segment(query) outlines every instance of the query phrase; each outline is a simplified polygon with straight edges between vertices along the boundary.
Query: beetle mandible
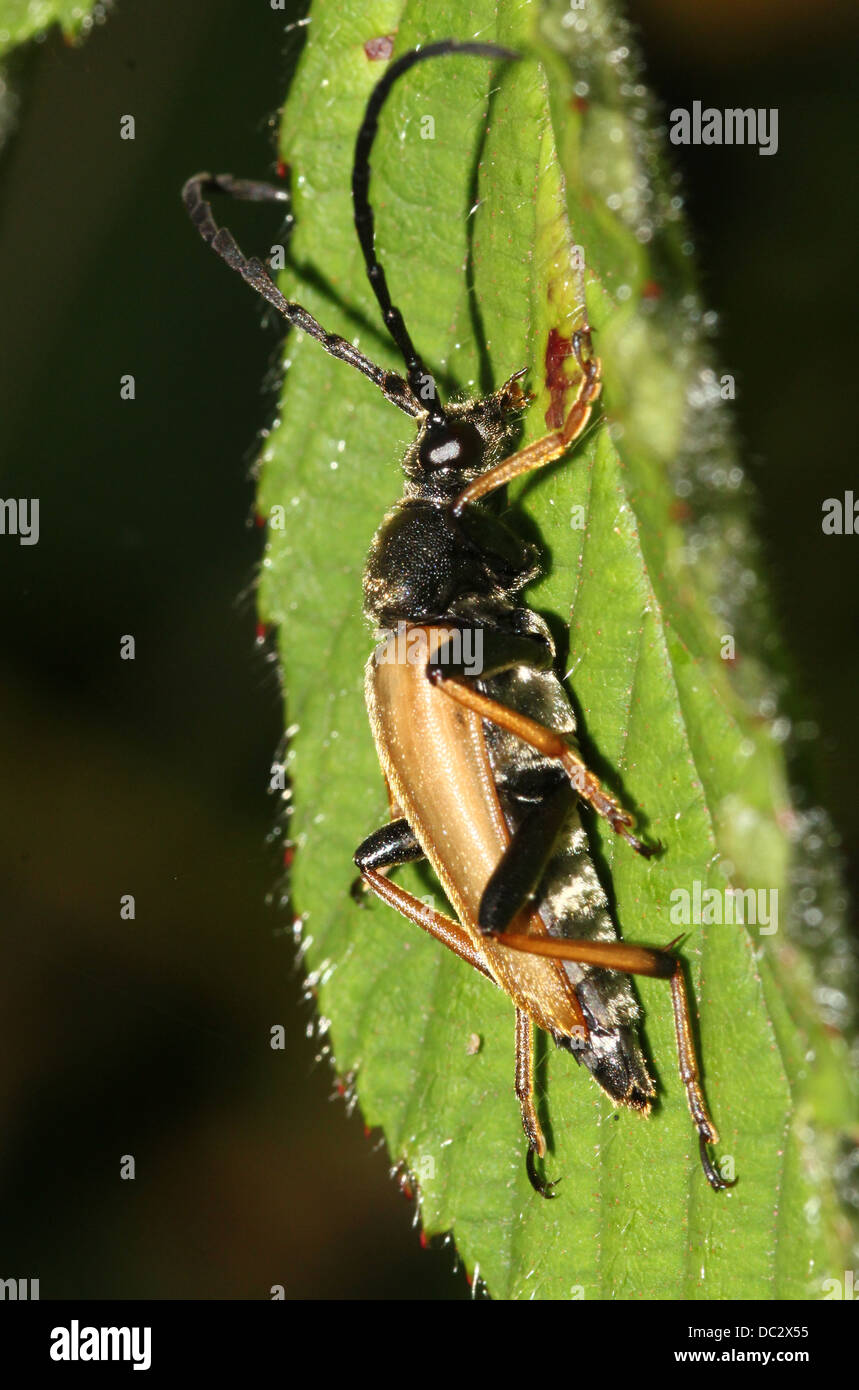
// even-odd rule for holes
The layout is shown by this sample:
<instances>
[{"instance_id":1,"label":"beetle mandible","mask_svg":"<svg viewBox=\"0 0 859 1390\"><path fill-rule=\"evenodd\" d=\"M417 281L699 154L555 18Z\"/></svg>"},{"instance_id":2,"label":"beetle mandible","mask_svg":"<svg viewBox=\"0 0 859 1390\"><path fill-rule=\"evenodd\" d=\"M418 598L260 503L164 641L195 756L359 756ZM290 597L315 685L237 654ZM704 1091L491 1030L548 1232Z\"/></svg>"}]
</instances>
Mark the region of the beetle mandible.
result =
<instances>
[{"instance_id":1,"label":"beetle mandible","mask_svg":"<svg viewBox=\"0 0 859 1390\"><path fill-rule=\"evenodd\" d=\"M486 501L516 477L562 458L585 429L600 391L600 369L586 317L571 339L580 381L562 427L509 455L505 449L526 400L519 371L490 397L443 402L390 294L375 248L374 218L369 199L370 157L381 109L394 83L417 62L459 54L511 62L521 55L493 44L445 39L408 52L391 63L372 92L356 141L352 185L355 225L371 286L406 368L405 376L380 368L344 338L328 333L303 307L284 298L260 260L244 256L229 231L216 225L206 196L217 192L252 201L286 201L286 191L265 183L200 173L186 182L182 199L202 238L288 321L375 382L388 400L416 420L418 432L404 459L405 494L375 534L364 577L364 612L384 636L366 665L365 693L369 717L389 796L391 820L364 841L354 855L364 885L501 988L515 1004L515 1086L527 1142L527 1175L538 1194L556 1195L535 1164L547 1149L534 1102L532 1036L535 1023L584 1064L613 1102L647 1113L656 1094L635 1028L639 1012L627 977L630 973L662 978L670 983L680 1069L707 1179L714 1190L727 1187L708 1150L719 1139L700 1088L683 967L673 947L653 949L620 942L589 853L577 806L583 800L642 856L655 852L634 834L632 819L581 760L571 703L554 669L555 649L547 626L518 596L540 571L536 550L519 539ZM391 868L418 859L428 860L455 912L455 919L428 907L388 878Z\"/></svg>"}]
</instances>

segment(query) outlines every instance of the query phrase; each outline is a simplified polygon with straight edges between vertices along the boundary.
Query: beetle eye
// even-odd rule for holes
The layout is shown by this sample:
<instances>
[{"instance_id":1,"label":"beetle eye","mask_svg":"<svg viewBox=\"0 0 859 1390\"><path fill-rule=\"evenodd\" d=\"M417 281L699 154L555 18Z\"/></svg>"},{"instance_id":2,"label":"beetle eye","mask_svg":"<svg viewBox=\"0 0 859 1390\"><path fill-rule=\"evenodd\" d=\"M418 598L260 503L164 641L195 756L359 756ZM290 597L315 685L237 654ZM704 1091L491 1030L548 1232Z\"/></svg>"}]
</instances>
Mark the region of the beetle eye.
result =
<instances>
[{"instance_id":1,"label":"beetle eye","mask_svg":"<svg viewBox=\"0 0 859 1390\"><path fill-rule=\"evenodd\" d=\"M418 456L420 464L427 471L458 470L478 464L484 452L484 441L476 426L466 421L446 420L440 423L428 425L419 447Z\"/></svg>"}]
</instances>

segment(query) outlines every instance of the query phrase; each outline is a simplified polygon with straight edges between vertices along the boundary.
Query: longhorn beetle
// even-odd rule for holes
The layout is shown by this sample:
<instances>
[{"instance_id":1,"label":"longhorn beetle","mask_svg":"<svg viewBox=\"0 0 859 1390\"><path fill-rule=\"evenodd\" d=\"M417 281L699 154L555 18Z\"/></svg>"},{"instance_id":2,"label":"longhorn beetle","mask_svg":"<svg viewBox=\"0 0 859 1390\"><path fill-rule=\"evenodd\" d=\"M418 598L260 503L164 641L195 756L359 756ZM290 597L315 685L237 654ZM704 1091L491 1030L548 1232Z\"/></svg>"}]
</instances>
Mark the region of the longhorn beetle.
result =
<instances>
[{"instance_id":1,"label":"longhorn beetle","mask_svg":"<svg viewBox=\"0 0 859 1390\"><path fill-rule=\"evenodd\" d=\"M633 821L584 764L576 744L574 712L554 667L555 650L547 625L519 599L520 590L539 574L538 555L505 525L488 499L513 479L561 458L585 428L600 390L600 370L586 318L571 340L580 384L561 428L508 455L505 448L526 399L517 372L495 393L483 399L443 402L391 298L383 268L376 256L373 212L369 201L370 155L381 109L394 83L415 64L441 55L473 55L507 62L521 55L490 43L442 40L406 53L390 64L371 94L355 145L352 185L355 225L369 280L389 331L405 362L406 376L380 368L344 338L328 333L304 308L284 298L259 259L246 259L230 233L215 223L206 195L217 192L248 200L283 202L286 192L264 183L199 173L182 190L187 211L204 240L288 321L372 380L388 400L417 421L417 435L404 457L405 494L375 535L364 575L364 612L377 628L388 631L366 666L365 693L369 717L389 796L391 820L362 843L354 856L364 885L500 987L515 1004L515 1086L527 1142L527 1175L538 1194L556 1195L534 1163L546 1150L533 1094L532 1026L535 1022L585 1065L613 1102L647 1113L655 1093L636 1031L638 1012L627 974L649 975L670 982L680 1070L707 1180L715 1190L727 1187L708 1151L719 1140L700 1087L682 963L672 948L652 949L620 942L589 854L577 807L584 800L641 855L655 852L633 833ZM390 880L387 870L425 857L456 913L455 920L427 906ZM406 661L392 651L392 631L409 647ZM480 662L462 660L466 635Z\"/></svg>"}]
</instances>

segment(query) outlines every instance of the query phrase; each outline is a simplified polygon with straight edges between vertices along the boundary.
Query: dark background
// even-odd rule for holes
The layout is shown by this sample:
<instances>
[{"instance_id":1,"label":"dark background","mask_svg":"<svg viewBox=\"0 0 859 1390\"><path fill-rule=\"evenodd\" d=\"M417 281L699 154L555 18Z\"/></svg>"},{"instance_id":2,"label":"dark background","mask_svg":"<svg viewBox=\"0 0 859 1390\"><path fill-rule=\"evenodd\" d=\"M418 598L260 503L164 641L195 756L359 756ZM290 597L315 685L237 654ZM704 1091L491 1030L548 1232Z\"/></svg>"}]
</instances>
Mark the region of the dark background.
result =
<instances>
[{"instance_id":1,"label":"dark background","mask_svg":"<svg viewBox=\"0 0 859 1390\"><path fill-rule=\"evenodd\" d=\"M302 36L283 34L288 16L234 0L126 0L77 52L55 32L14 60L11 79L20 99L18 123L1 161L0 250L2 496L41 498L40 544L2 540L0 891L3 930L0 1203L3 1219L0 1277L39 1277L42 1296L265 1298L276 1282L292 1297L467 1297L446 1249L423 1251L380 1144L336 1101L328 1064L317 1065L283 917L266 903L278 881L267 773L282 731L276 673L255 640L252 584L261 536L250 524L254 438L273 404L259 389L277 347L246 290L205 252L186 222L177 194L186 175L204 166L261 176L270 170L274 114ZM674 151L684 175L707 301L721 312L720 352L738 384L737 422L758 495L758 521L786 643L819 726L815 793L831 806L855 874L859 821L855 800L859 537L823 537L820 503L859 484L855 460L856 182L855 22L846 8L817 3L636 0L648 81L666 106L779 107L781 148L775 157L715 147ZM269 227L241 208L233 221L246 243L266 247ZM268 1028L280 1019L289 1033L285 1054L268 1049ZM118 378L130 371L138 380L135 403L119 401ZM136 1156L136 1182L119 1181L120 1155ZM136 116L136 141L118 139L120 114ZM136 895L136 921L119 920L121 894ZM136 635L136 661L118 659L123 633Z\"/></svg>"}]
</instances>

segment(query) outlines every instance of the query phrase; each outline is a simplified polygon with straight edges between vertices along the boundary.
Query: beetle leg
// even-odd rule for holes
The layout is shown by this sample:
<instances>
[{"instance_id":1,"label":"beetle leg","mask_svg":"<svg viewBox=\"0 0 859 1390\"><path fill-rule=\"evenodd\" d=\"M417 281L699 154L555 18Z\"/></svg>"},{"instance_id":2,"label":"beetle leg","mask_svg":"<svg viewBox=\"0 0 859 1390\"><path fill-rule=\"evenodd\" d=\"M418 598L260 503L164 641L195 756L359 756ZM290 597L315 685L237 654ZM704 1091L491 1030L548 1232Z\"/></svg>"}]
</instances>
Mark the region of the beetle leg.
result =
<instances>
[{"instance_id":1,"label":"beetle leg","mask_svg":"<svg viewBox=\"0 0 859 1390\"><path fill-rule=\"evenodd\" d=\"M538 886L577 796L565 777L543 798L528 810L516 830L484 889L478 912L478 925L483 933L503 932L518 914Z\"/></svg>"},{"instance_id":2,"label":"beetle leg","mask_svg":"<svg viewBox=\"0 0 859 1390\"><path fill-rule=\"evenodd\" d=\"M377 871L358 861L363 849L377 837L371 835L354 857L361 870L364 882L385 902L431 935L488 978L492 978L468 935L457 922L425 904ZM516 1008L515 1090L520 1106L523 1127L528 1143L526 1166L530 1183L541 1196L552 1197L555 1183L545 1181L535 1172L535 1157L543 1158L546 1150L545 1141L534 1104L532 1030L531 1020L524 1011Z\"/></svg>"},{"instance_id":3,"label":"beetle leg","mask_svg":"<svg viewBox=\"0 0 859 1390\"><path fill-rule=\"evenodd\" d=\"M520 411L533 400L533 393L522 388L520 381L527 375L528 367L523 367L511 375L496 394L495 399L498 403L501 412L505 415Z\"/></svg>"},{"instance_id":4,"label":"beetle leg","mask_svg":"<svg viewBox=\"0 0 859 1390\"><path fill-rule=\"evenodd\" d=\"M364 840L354 854L354 861L360 870L367 868L383 870L425 858L423 851L410 826L397 807L389 784L386 779L391 815L391 821L374 832ZM363 877L357 877L350 886L350 895L361 906L368 886Z\"/></svg>"},{"instance_id":5,"label":"beetle leg","mask_svg":"<svg viewBox=\"0 0 859 1390\"><path fill-rule=\"evenodd\" d=\"M493 978L484 963L479 951L461 925L452 919L430 907L373 868L361 867L362 879L377 896L450 949L454 953L488 978Z\"/></svg>"},{"instance_id":6,"label":"beetle leg","mask_svg":"<svg viewBox=\"0 0 859 1390\"><path fill-rule=\"evenodd\" d=\"M576 397L568 413L562 429L533 442L474 479L457 497L453 506L454 515L459 516L465 507L508 483L524 473L544 466L560 458L583 431L589 420L593 405L601 390L601 361L589 351L590 342L589 333L585 331L573 336L573 348L582 374ZM582 343L588 343L588 352L582 354Z\"/></svg>"},{"instance_id":7,"label":"beetle leg","mask_svg":"<svg viewBox=\"0 0 859 1390\"><path fill-rule=\"evenodd\" d=\"M361 872L366 868L379 869L393 867L425 858L424 853L407 820L402 817L398 817L374 832L364 840L355 853L354 860Z\"/></svg>"},{"instance_id":8,"label":"beetle leg","mask_svg":"<svg viewBox=\"0 0 859 1390\"><path fill-rule=\"evenodd\" d=\"M386 775L384 775L385 785L389 808L389 817L392 822L403 818L403 812L397 801L390 783Z\"/></svg>"},{"instance_id":9,"label":"beetle leg","mask_svg":"<svg viewBox=\"0 0 859 1390\"><path fill-rule=\"evenodd\" d=\"M523 1127L528 1143L526 1167L529 1180L536 1193L545 1198L554 1197L556 1182L547 1182L536 1173L535 1158L543 1158L546 1151L546 1143L538 1118L534 1101L533 1066L533 1031L531 1019L524 1010L517 1008L515 1019L515 1090L520 1106Z\"/></svg>"},{"instance_id":10,"label":"beetle leg","mask_svg":"<svg viewBox=\"0 0 859 1390\"><path fill-rule=\"evenodd\" d=\"M492 937L501 945L517 951L559 959L668 980L671 990L680 1076L686 1092L688 1106L698 1134L701 1163L708 1181L715 1191L734 1185L718 1173L707 1146L718 1142L718 1132L709 1114L700 1084L699 1067L695 1050L690 1010L682 961L668 949L653 949L616 941L600 942L567 938L535 937L506 933L492 933Z\"/></svg>"},{"instance_id":11,"label":"beetle leg","mask_svg":"<svg viewBox=\"0 0 859 1390\"><path fill-rule=\"evenodd\" d=\"M632 833L633 819L602 786L595 774L589 770L579 754L561 735L525 715L513 710L476 690L463 678L446 676L434 668L427 672L436 686L447 695L484 719L514 734L545 756L560 761L579 797L590 805L640 854L647 858L656 852L657 846L648 846Z\"/></svg>"}]
</instances>

